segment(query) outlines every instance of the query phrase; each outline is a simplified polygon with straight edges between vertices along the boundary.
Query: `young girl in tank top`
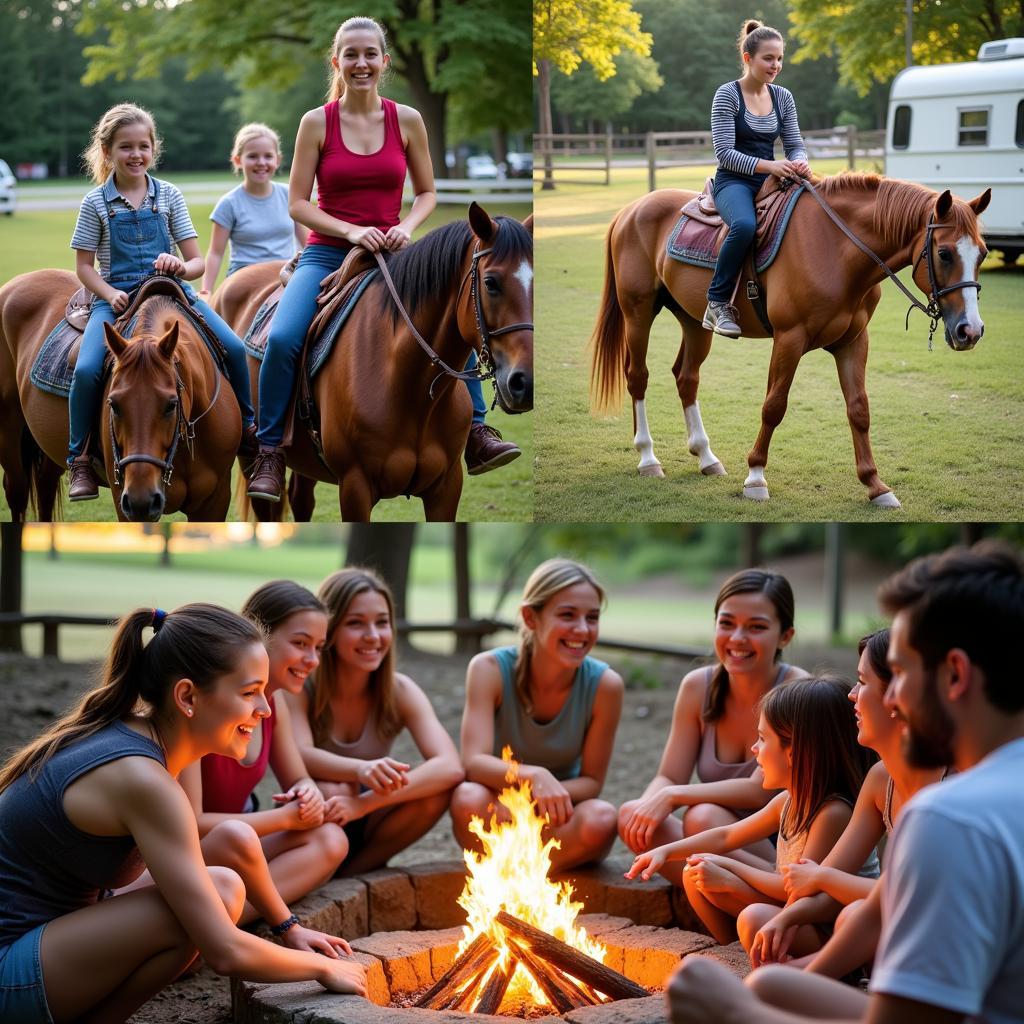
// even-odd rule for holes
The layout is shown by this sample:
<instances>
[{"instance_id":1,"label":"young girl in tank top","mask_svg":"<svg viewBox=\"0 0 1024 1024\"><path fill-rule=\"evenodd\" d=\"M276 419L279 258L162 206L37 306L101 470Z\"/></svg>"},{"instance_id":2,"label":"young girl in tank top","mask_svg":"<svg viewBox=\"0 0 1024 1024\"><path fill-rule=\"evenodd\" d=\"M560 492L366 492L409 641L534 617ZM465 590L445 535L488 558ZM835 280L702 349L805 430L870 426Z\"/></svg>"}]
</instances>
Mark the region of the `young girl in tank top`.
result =
<instances>
[{"instance_id":1,"label":"young girl in tank top","mask_svg":"<svg viewBox=\"0 0 1024 1024\"><path fill-rule=\"evenodd\" d=\"M762 785L755 758L745 756L756 738L757 706L769 689L807 674L801 669L781 661L781 654L794 635L794 598L789 582L779 574L753 568L733 575L723 583L716 599L714 646L718 664L689 672L682 681L675 703L670 733L657 774L639 799L624 803L619 814L619 834L634 854L740 819L766 804L770 795ZM753 846L751 852L767 860L774 855L770 842ZM670 863L664 873L675 884L680 884L681 865ZM681 822L671 813L680 806L686 809ZM698 782L690 783L695 770Z\"/></svg>"},{"instance_id":2,"label":"young girl in tank top","mask_svg":"<svg viewBox=\"0 0 1024 1024\"><path fill-rule=\"evenodd\" d=\"M447 809L452 790L464 778L456 749L421 688L407 676L395 671L393 646L394 612L392 595L385 582L369 569L347 568L328 576L317 594L328 613L327 640L315 681L307 679L299 693L287 695L294 733L308 771L326 797L325 820L344 826L351 849L341 873L356 874L379 867L426 833ZM414 767L390 757L395 738L407 728L424 761Z\"/></svg>"},{"instance_id":3,"label":"young girl in tank top","mask_svg":"<svg viewBox=\"0 0 1024 1024\"><path fill-rule=\"evenodd\" d=\"M242 760L211 753L184 769L179 780L195 809L208 863L223 863L223 855L207 855L207 847L224 831L216 826L243 821L247 835L257 837L269 868L269 885L265 878L251 892L241 923L267 916L266 901L292 903L332 877L348 851L348 842L340 826L324 821L324 797L308 774L292 733L289 710L278 693L296 693L317 666L326 635L327 616L317 597L292 581L280 580L264 584L248 598L241 614L266 632L270 675L265 693L271 712L254 733ZM274 798L277 806L262 810L254 808L253 792L270 766L282 790Z\"/></svg>"},{"instance_id":4,"label":"young girl in tank top","mask_svg":"<svg viewBox=\"0 0 1024 1024\"><path fill-rule=\"evenodd\" d=\"M529 781L540 814L549 818L547 833L562 845L550 855L555 871L606 857L615 837L616 808L599 797L609 765L625 689L621 677L605 663L589 655L598 639L599 617L606 595L587 567L565 559L551 559L537 567L526 582L520 608L521 638L519 646L501 648L475 656L467 670L466 701L461 730L461 751L467 779L453 794L451 811L456 839L468 850L479 847L468 826L473 815L489 820L496 808L500 818L505 812L496 799L504 787L507 765L500 756L505 745L510 746L521 777Z\"/></svg>"},{"instance_id":5,"label":"young girl in tank top","mask_svg":"<svg viewBox=\"0 0 1024 1024\"><path fill-rule=\"evenodd\" d=\"M333 992L365 992L365 968L338 955L350 952L344 940L302 928L292 917L270 921L276 934L306 933L305 950L285 948L234 927L245 903L245 887L237 872L203 863L194 813L175 777L194 759L210 753L242 759L255 728L270 712L264 696L268 662L260 631L250 622L214 605L192 603L170 612L138 608L119 623L100 684L0 769L0 1019L25 1024L71 1020L124 1021L200 955L218 973L267 982L316 980ZM128 886L148 866L154 883L104 898L104 890Z\"/></svg>"},{"instance_id":6,"label":"young girl in tank top","mask_svg":"<svg viewBox=\"0 0 1024 1024\"><path fill-rule=\"evenodd\" d=\"M783 789L762 809L746 818L639 854L625 876L647 880L667 862L685 862L682 879L689 903L719 944L736 940L736 918L749 904L770 902L779 907L788 899L781 870L803 857L819 860L826 856L846 827L869 765L869 758L857 741L856 721L848 699L849 685L835 678L804 678L768 691L761 704L754 752L767 790ZM774 860L759 862L748 854L743 860L721 856L777 832L778 842ZM877 857L862 868L877 877Z\"/></svg>"},{"instance_id":7,"label":"young girl in tank top","mask_svg":"<svg viewBox=\"0 0 1024 1024\"><path fill-rule=\"evenodd\" d=\"M877 904L869 899L877 886L874 879L855 873L883 838L891 834L900 810L917 791L946 777L947 769L918 769L908 763L902 744L902 725L884 705L884 696L892 677L887 661L889 629L881 629L859 641L858 680L848 696L855 706L858 743L878 753L882 759L869 770L847 829L821 864L806 856L782 869L788 903L784 908L760 903L747 907L738 917L738 933L755 966L802 957L814 964L814 972L838 978L872 960L881 930ZM820 924L829 924L835 919L836 931L823 948ZM820 949L818 957L808 956Z\"/></svg>"}]
</instances>

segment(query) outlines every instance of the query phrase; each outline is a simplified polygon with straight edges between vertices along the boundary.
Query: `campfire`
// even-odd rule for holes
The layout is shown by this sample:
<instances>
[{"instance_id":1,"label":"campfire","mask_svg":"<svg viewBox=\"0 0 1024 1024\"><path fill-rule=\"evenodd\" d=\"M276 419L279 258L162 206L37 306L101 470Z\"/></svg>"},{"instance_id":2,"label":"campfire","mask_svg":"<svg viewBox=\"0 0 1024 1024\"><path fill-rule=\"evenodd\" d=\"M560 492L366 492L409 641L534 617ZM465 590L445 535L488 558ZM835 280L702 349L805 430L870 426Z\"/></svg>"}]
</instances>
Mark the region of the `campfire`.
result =
<instances>
[{"instance_id":1,"label":"campfire","mask_svg":"<svg viewBox=\"0 0 1024 1024\"><path fill-rule=\"evenodd\" d=\"M558 847L557 840L542 841L544 822L535 808L529 782L518 777L518 767L507 746L502 755L508 766L506 786L498 798L511 820L500 824L495 814L488 825L475 817L469 827L483 845L483 854L465 853L469 873L458 903L467 911L468 923L454 963L415 1003L421 1008L466 1010L490 1014L551 1007L557 1013L622 998L641 998L650 993L604 963L606 948L575 923L583 904L574 901L570 882L554 883L548 877L551 850Z\"/></svg>"}]
</instances>

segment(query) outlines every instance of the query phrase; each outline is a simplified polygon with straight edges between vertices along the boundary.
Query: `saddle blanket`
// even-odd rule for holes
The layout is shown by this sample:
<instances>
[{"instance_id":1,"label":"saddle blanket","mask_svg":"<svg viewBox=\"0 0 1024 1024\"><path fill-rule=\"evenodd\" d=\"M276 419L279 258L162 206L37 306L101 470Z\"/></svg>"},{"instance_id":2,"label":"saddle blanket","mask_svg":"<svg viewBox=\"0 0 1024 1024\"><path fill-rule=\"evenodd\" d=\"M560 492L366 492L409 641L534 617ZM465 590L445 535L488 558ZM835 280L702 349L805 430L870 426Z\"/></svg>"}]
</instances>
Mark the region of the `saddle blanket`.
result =
<instances>
[{"instance_id":1,"label":"saddle blanket","mask_svg":"<svg viewBox=\"0 0 1024 1024\"><path fill-rule=\"evenodd\" d=\"M708 217L699 208L699 196L682 207L682 214L669 236L667 252L670 257L686 264L712 269L716 267L717 257L728 228L717 214ZM803 188L791 188L784 192L775 190L756 202L758 226L753 246L756 270L760 273L769 267L777 255L791 215L797 201L803 193Z\"/></svg>"},{"instance_id":2,"label":"saddle blanket","mask_svg":"<svg viewBox=\"0 0 1024 1024\"><path fill-rule=\"evenodd\" d=\"M45 339L33 364L30 373L30 381L41 390L66 399L69 395L73 378L73 369L69 364L70 353L82 336L82 332L62 318ZM192 312L191 308L178 305L179 310L186 315L206 344L216 365L224 372L224 365L221 353L213 347L202 322ZM132 317L125 330L120 332L124 338L132 338L136 325L137 317ZM103 380L109 374L113 356L107 351L104 361Z\"/></svg>"},{"instance_id":3,"label":"saddle blanket","mask_svg":"<svg viewBox=\"0 0 1024 1024\"><path fill-rule=\"evenodd\" d=\"M348 297L334 313L318 336L308 342L310 349L307 361L309 380L313 379L325 363L332 349L338 334L368 285L379 275L379 270L375 269L363 274L361 279L357 281ZM275 290L260 307L247 334L243 340L247 353L262 363L265 355L270 326L283 292L283 287Z\"/></svg>"}]
</instances>

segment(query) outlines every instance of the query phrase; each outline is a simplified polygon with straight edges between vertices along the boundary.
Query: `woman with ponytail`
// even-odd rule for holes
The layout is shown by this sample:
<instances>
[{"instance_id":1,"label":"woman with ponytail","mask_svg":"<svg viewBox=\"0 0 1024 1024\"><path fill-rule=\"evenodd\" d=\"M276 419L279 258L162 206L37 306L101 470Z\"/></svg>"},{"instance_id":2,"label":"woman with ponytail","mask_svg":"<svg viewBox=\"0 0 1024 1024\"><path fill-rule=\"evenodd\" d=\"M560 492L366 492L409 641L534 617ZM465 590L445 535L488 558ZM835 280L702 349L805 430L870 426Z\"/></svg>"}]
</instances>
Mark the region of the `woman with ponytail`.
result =
<instances>
[{"instance_id":1,"label":"woman with ponytail","mask_svg":"<svg viewBox=\"0 0 1024 1024\"><path fill-rule=\"evenodd\" d=\"M780 32L755 20L744 21L737 41L744 76L719 87L714 96L711 115L712 140L718 164L713 187L715 205L730 229L720 249L715 270L707 295L708 303L702 326L726 337L740 337L737 309L731 301L744 256L755 238L756 222L754 199L768 175L796 181L811 175L793 96L786 88L774 84L783 64L783 40ZM775 140L781 137L787 158L776 161L774 150Z\"/></svg>"},{"instance_id":2,"label":"woman with ponytail","mask_svg":"<svg viewBox=\"0 0 1024 1024\"><path fill-rule=\"evenodd\" d=\"M139 608L120 622L99 686L0 769L0 1019L23 1022L122 1021L183 971L199 953L216 972L249 980L273 982L316 980L331 991L365 993L365 969L339 956L348 946L336 939L327 956L284 948L235 928L245 901L245 886L236 871L204 865L194 814L176 778L187 764L210 752L242 759L253 732L270 711L266 699L267 655L257 626L213 604L189 604L172 612ZM132 884L147 866L155 883L110 897L109 891ZM295 924L291 919L273 923L282 934Z\"/></svg>"},{"instance_id":3,"label":"woman with ponytail","mask_svg":"<svg viewBox=\"0 0 1024 1024\"><path fill-rule=\"evenodd\" d=\"M329 575L317 594L327 613L327 639L319 669L297 693L286 693L295 738L309 773L326 798L325 820L343 826L349 842L349 854L341 874L356 874L386 865L389 859L428 832L448 808L451 791L464 778L455 746L438 719L425 693L411 678L395 670L393 644L395 616L393 599L387 584L370 569L346 568ZM407 728L424 761L414 766L390 756L397 736Z\"/></svg>"},{"instance_id":4,"label":"woman with ponytail","mask_svg":"<svg viewBox=\"0 0 1024 1024\"><path fill-rule=\"evenodd\" d=\"M526 581L520 609L521 644L485 652L472 659L467 672L466 699L461 732L461 749L467 780L452 796L452 814L455 836L465 849L478 849L478 842L468 829L472 815L488 820L493 813L504 814L496 796L504 786L508 766L500 755L507 745L518 765L518 776L529 781L540 814L548 817L547 833L561 844L551 855L553 869L561 870L606 857L615 838L616 810L609 802L598 799L609 766L625 688L619 674L589 654L598 640L599 618L606 594L587 566L558 557L540 564Z\"/></svg>"},{"instance_id":5,"label":"woman with ponytail","mask_svg":"<svg viewBox=\"0 0 1024 1024\"><path fill-rule=\"evenodd\" d=\"M808 675L801 669L781 661L782 652L794 635L794 599L790 584L783 575L754 568L734 574L723 583L716 600L714 649L719 663L691 671L683 678L676 698L670 734L657 773L640 798L623 804L619 817L619 834L634 854L713 828L733 823L765 805L773 794L763 789L760 769L749 753L757 737L758 705L772 687ZM775 858L771 844L764 840L748 850L766 860ZM673 883L680 884L681 865L670 862L661 870ZM681 807L686 809L681 822L672 812ZM695 770L698 783L690 783Z\"/></svg>"}]
</instances>

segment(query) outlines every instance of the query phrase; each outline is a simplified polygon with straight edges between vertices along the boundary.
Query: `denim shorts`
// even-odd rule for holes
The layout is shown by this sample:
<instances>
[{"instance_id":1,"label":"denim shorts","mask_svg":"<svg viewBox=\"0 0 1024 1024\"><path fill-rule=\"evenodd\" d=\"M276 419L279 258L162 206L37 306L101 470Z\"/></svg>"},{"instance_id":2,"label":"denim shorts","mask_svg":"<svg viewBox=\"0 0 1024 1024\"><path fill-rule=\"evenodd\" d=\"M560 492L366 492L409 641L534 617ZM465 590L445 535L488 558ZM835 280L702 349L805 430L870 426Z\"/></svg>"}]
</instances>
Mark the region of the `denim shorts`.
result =
<instances>
[{"instance_id":1,"label":"denim shorts","mask_svg":"<svg viewBox=\"0 0 1024 1024\"><path fill-rule=\"evenodd\" d=\"M22 1024L53 1024L46 1000L43 983L40 954L40 942L45 923L22 936L9 945L0 948L0 1021Z\"/></svg>"}]
</instances>

